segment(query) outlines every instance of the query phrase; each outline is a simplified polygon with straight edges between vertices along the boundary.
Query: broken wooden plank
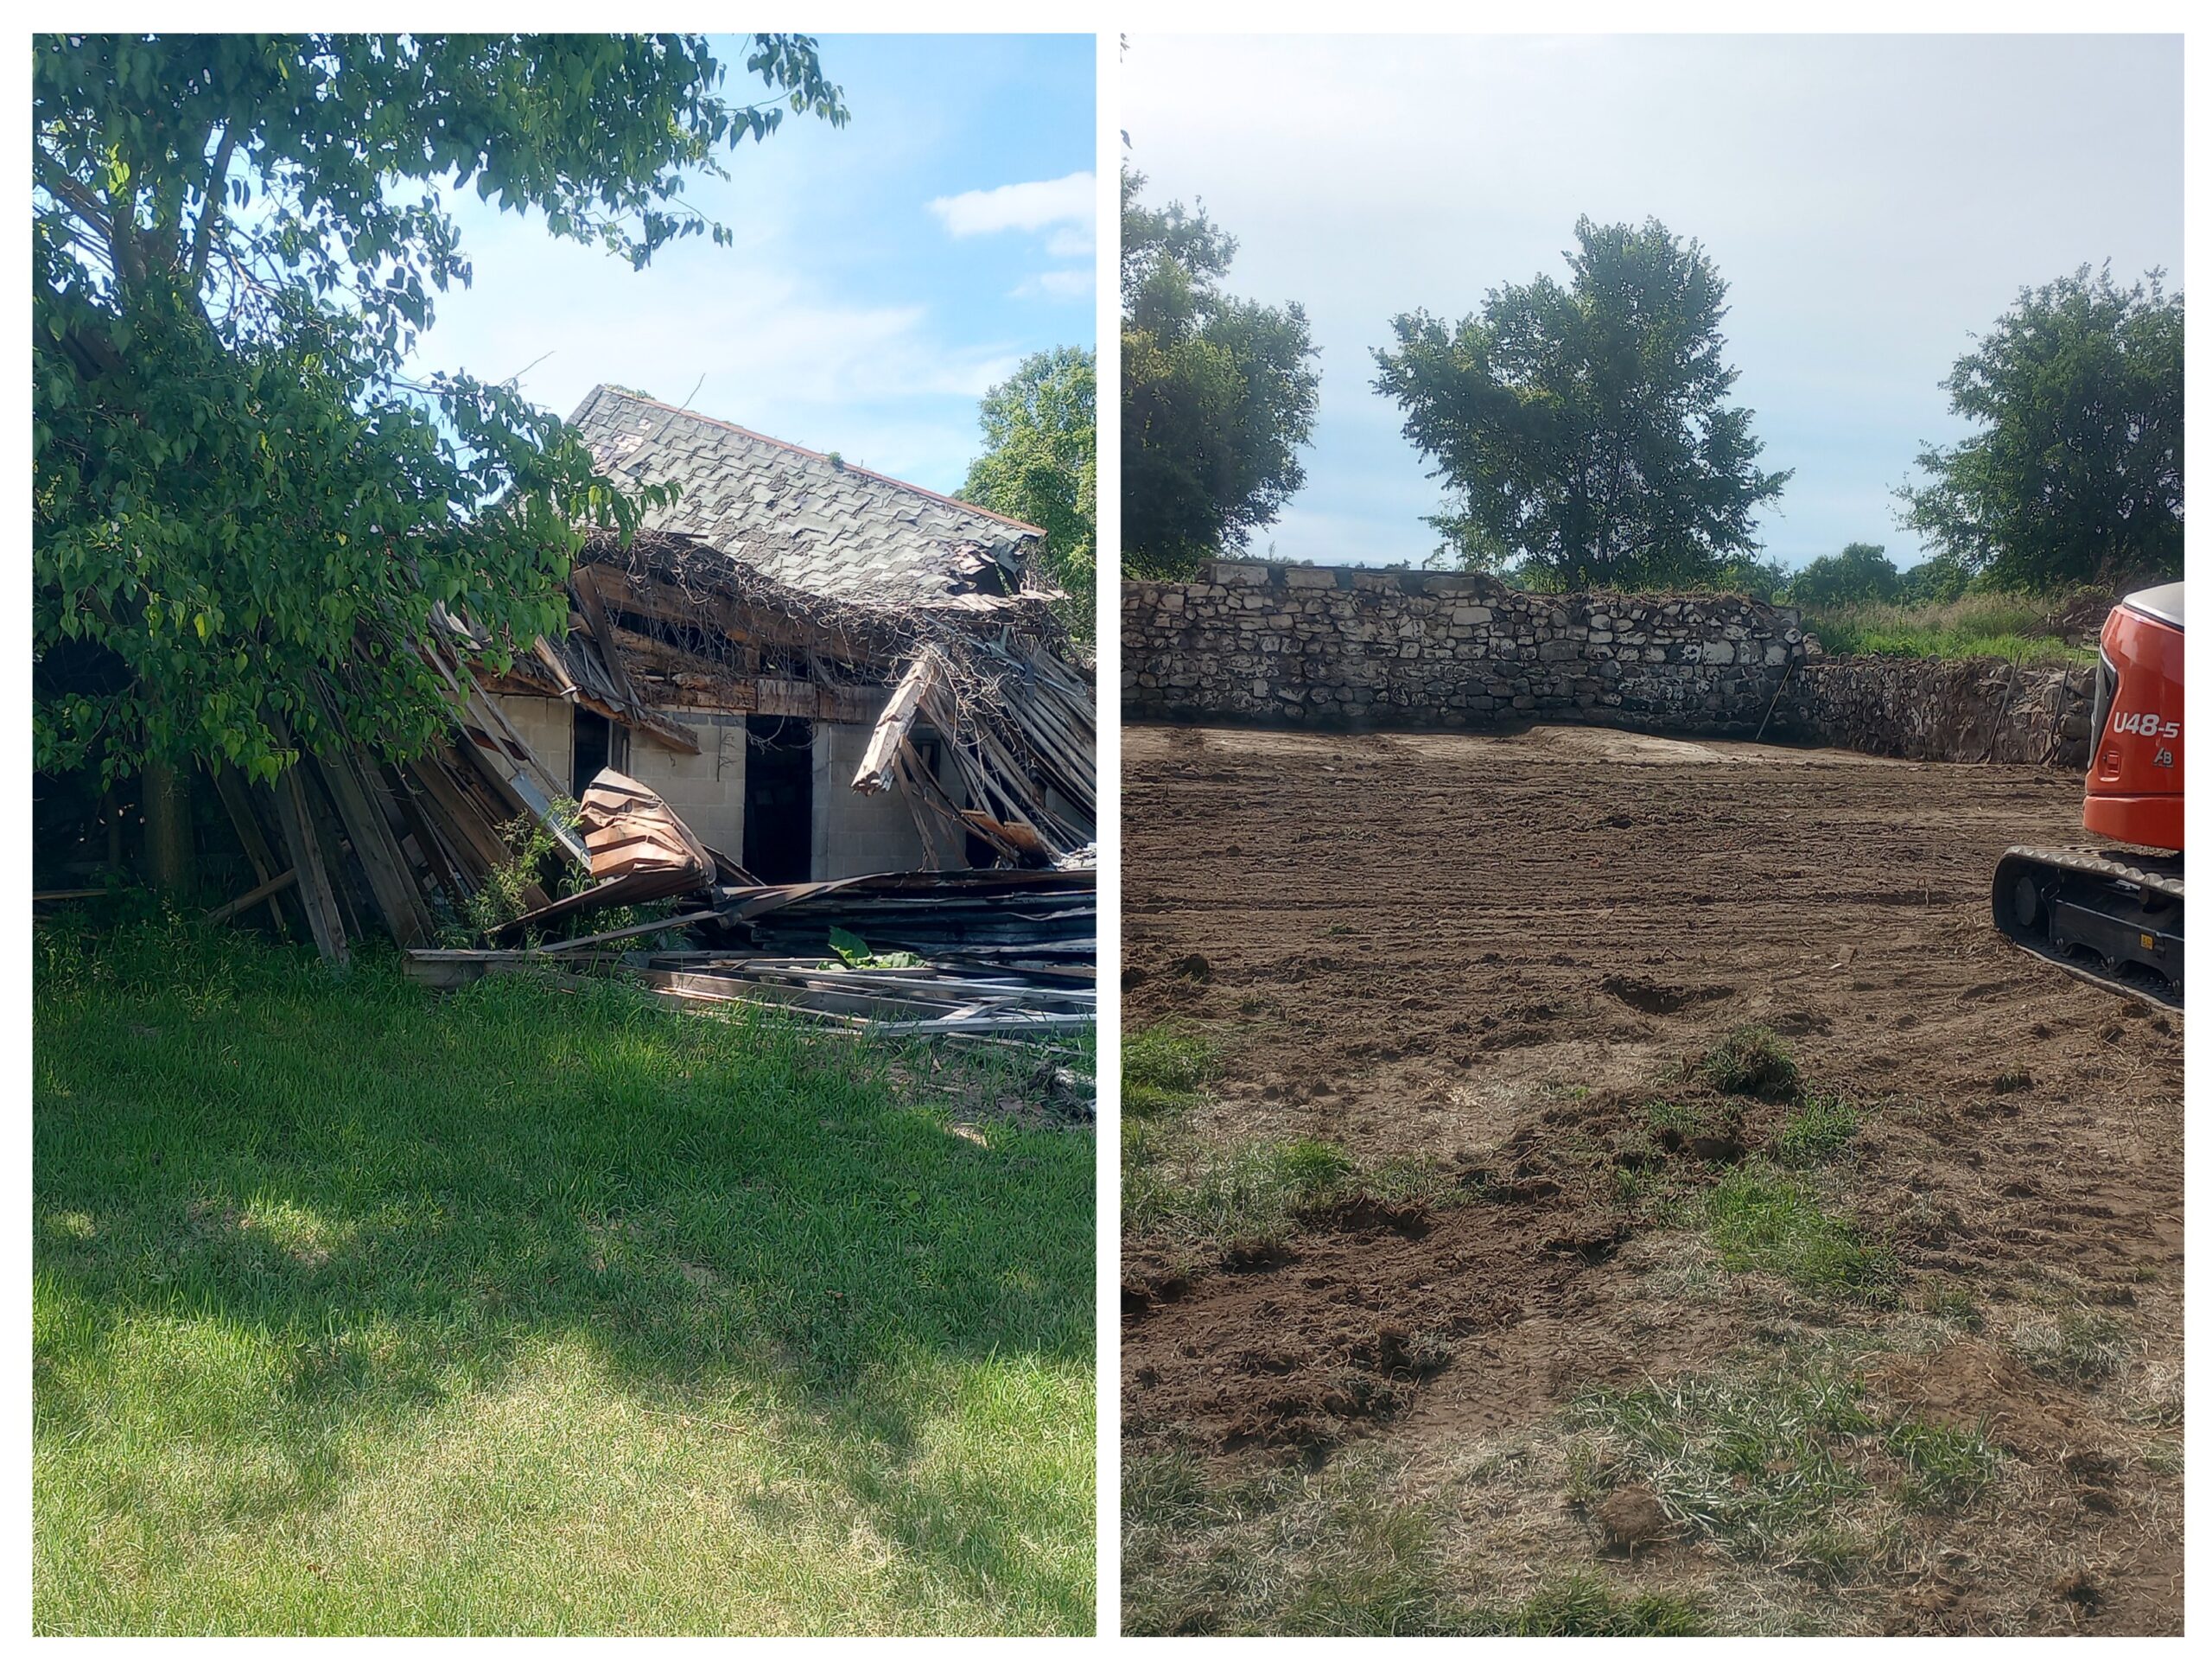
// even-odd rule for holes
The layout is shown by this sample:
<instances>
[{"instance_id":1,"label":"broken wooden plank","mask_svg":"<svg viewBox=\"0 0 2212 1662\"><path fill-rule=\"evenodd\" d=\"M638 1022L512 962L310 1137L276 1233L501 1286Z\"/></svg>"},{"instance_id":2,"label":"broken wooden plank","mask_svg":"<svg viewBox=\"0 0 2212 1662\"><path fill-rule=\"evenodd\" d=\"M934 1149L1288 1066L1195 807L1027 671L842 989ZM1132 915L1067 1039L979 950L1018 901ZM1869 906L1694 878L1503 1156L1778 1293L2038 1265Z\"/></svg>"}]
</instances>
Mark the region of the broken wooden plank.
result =
<instances>
[{"instance_id":1,"label":"broken wooden plank","mask_svg":"<svg viewBox=\"0 0 2212 1662\"><path fill-rule=\"evenodd\" d=\"M470 793L462 775L438 755L428 755L410 765L410 776L423 788L425 805L432 808L449 845L472 861L479 877L512 859L512 853L499 833L498 825ZM546 899L540 889L533 904L543 905Z\"/></svg>"},{"instance_id":2,"label":"broken wooden plank","mask_svg":"<svg viewBox=\"0 0 2212 1662\"><path fill-rule=\"evenodd\" d=\"M365 938L367 933L354 901L354 888L348 877L346 839L325 792L321 789L315 775L303 763L290 770L298 775L302 802L320 849L324 869L348 939Z\"/></svg>"},{"instance_id":3,"label":"broken wooden plank","mask_svg":"<svg viewBox=\"0 0 2212 1662\"><path fill-rule=\"evenodd\" d=\"M206 914L206 920L211 922L223 921L277 894L297 882L298 875L296 869L289 869L276 877L264 882L247 893Z\"/></svg>"},{"instance_id":4,"label":"broken wooden plank","mask_svg":"<svg viewBox=\"0 0 2212 1662\"><path fill-rule=\"evenodd\" d=\"M210 769L219 798L226 811L258 881L267 884L280 867L266 840L246 786L232 768L218 764ZM268 898L270 915L281 940L290 939L284 912L273 890Z\"/></svg>"},{"instance_id":5,"label":"broken wooden plank","mask_svg":"<svg viewBox=\"0 0 2212 1662\"><path fill-rule=\"evenodd\" d=\"M616 940L630 939L720 919L723 915L719 908L711 908L636 924L591 936L545 944L536 950L546 953L572 952Z\"/></svg>"},{"instance_id":6,"label":"broken wooden plank","mask_svg":"<svg viewBox=\"0 0 2212 1662\"><path fill-rule=\"evenodd\" d=\"M350 962L343 919L325 866L297 766L284 769L276 780L275 794L282 834L299 877L298 890L317 949L325 959L342 965Z\"/></svg>"},{"instance_id":7,"label":"broken wooden plank","mask_svg":"<svg viewBox=\"0 0 2212 1662\"><path fill-rule=\"evenodd\" d=\"M390 933L402 948L415 946L435 933L435 925L413 874L384 813L346 755L316 758L319 771L351 846L367 878L372 896Z\"/></svg>"},{"instance_id":8,"label":"broken wooden plank","mask_svg":"<svg viewBox=\"0 0 2212 1662\"><path fill-rule=\"evenodd\" d=\"M675 971L647 970L639 972L647 984L660 990L745 1000L818 1012L903 1019L926 1019L950 1015L953 1005L860 990L848 992L813 986L798 986L728 976L703 975Z\"/></svg>"},{"instance_id":9,"label":"broken wooden plank","mask_svg":"<svg viewBox=\"0 0 2212 1662\"><path fill-rule=\"evenodd\" d=\"M387 764L380 771L380 777L391 800L396 805L422 863L454 906L459 906L468 893L456 863L460 856L447 850L446 839L438 833L403 768Z\"/></svg>"},{"instance_id":10,"label":"broken wooden plank","mask_svg":"<svg viewBox=\"0 0 2212 1662\"><path fill-rule=\"evenodd\" d=\"M886 704L852 782L852 789L863 794L875 794L889 788L893 783L899 755L933 682L940 673L940 663L935 653L926 650L918 654Z\"/></svg>"}]
</instances>

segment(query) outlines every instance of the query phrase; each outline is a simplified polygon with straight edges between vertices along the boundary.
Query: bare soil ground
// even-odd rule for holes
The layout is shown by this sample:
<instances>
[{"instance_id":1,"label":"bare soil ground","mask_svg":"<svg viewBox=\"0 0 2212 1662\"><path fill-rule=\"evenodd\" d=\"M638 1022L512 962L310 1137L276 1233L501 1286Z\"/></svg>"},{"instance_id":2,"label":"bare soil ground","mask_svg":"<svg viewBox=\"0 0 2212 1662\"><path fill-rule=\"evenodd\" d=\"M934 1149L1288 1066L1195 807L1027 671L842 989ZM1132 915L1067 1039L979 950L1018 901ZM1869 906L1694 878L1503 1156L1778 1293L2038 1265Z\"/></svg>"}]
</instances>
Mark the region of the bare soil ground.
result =
<instances>
[{"instance_id":1,"label":"bare soil ground","mask_svg":"<svg viewBox=\"0 0 2212 1662\"><path fill-rule=\"evenodd\" d=\"M1513 735L1342 735L1140 726L1125 732L1125 1029L1166 1034L1217 1060L1186 1107L1132 1132L1149 1200L1128 1213L1124 1267L1125 1625L1145 1631L1653 1630L2174 1633L2181 1619L2182 1044L2178 1020L2109 997L2005 946L1986 926L1987 874L2005 845L2077 837L2079 780L2053 770L1891 762L1853 755L1548 728ZM1762 1098L1719 1089L1696 1062L1747 1022L1778 1036L1801 1079ZM1251 1225L1252 1173L1305 1171L1337 1150L1320 1179L1294 1178L1274 1228Z\"/></svg>"}]
</instances>

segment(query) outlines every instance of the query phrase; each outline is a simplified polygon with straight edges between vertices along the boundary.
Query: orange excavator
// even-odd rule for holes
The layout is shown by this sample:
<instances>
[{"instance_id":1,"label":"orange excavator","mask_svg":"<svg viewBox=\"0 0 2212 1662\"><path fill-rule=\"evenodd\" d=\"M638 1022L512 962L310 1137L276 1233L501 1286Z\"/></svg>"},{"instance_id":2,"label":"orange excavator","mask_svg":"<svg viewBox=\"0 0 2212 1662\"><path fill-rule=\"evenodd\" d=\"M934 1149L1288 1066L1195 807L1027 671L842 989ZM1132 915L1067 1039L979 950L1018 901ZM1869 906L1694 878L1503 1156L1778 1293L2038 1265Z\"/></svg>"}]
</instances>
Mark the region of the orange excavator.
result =
<instances>
[{"instance_id":1,"label":"orange excavator","mask_svg":"<svg viewBox=\"0 0 2212 1662\"><path fill-rule=\"evenodd\" d=\"M1998 931L2028 951L2112 992L2178 1009L2183 1004L2183 583L2174 583L2129 595L2110 613L2102 629L2090 727L2092 742L2083 814L2084 829L2121 847L2085 848L2013 847L2000 858L1993 882L1993 916Z\"/></svg>"}]
</instances>

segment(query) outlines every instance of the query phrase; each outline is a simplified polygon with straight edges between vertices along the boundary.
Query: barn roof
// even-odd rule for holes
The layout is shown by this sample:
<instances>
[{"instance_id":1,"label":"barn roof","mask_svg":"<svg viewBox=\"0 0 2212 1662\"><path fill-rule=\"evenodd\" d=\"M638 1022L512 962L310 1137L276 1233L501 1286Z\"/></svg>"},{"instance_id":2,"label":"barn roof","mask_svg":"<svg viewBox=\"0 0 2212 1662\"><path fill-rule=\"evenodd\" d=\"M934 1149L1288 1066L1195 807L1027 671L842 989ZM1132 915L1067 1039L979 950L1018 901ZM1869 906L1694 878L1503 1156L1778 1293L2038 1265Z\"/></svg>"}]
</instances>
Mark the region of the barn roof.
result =
<instances>
[{"instance_id":1,"label":"barn roof","mask_svg":"<svg viewBox=\"0 0 2212 1662\"><path fill-rule=\"evenodd\" d=\"M1039 528L792 444L604 383L589 393L573 417L603 471L620 481L677 485L678 502L645 515L646 528L692 537L782 584L826 598L889 606L957 604L959 597L1015 592L1044 533Z\"/></svg>"}]
</instances>

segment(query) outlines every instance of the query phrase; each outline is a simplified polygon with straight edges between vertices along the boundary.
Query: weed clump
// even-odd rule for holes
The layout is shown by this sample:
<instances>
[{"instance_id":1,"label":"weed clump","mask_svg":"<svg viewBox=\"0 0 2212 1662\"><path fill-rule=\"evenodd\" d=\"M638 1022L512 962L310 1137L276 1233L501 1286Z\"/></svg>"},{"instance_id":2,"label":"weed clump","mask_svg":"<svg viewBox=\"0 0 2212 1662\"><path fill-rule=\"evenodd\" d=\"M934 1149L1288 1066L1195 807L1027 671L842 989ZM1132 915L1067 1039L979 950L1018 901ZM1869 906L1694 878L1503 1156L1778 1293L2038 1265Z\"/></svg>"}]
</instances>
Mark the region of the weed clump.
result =
<instances>
[{"instance_id":1,"label":"weed clump","mask_svg":"<svg viewBox=\"0 0 2212 1662\"><path fill-rule=\"evenodd\" d=\"M1954 1509L1969 1502L1997 1477L2001 1458L1985 1426L1949 1427L1872 1406L1859 1379L1826 1367L1784 1367L1696 1376L1632 1391L1598 1390L1585 1393L1569 1410L1583 1429L1577 1481L1582 1498L1611 1485L1641 1484L1679 1525L1724 1544L1738 1556L1792 1566L1832 1584L1847 1579L1896 1535L1897 1507L1919 1513Z\"/></svg>"},{"instance_id":2,"label":"weed clump","mask_svg":"<svg viewBox=\"0 0 2212 1662\"><path fill-rule=\"evenodd\" d=\"M1949 658L2000 657L2028 666L2093 664L2094 648L2070 645L2064 638L2054 603L2041 596L1974 591L1948 601L1908 604L1869 602L1808 606L1804 613L1807 627L1833 656L1873 655Z\"/></svg>"},{"instance_id":3,"label":"weed clump","mask_svg":"<svg viewBox=\"0 0 2212 1662\"><path fill-rule=\"evenodd\" d=\"M2076 1385L2093 1385L2116 1375L2129 1359L2130 1348L2125 1331L2112 1317L2080 1309L2056 1316L2037 1315L2017 1323L2011 1332L2012 1347L2033 1371L2046 1377Z\"/></svg>"},{"instance_id":4,"label":"weed clump","mask_svg":"<svg viewBox=\"0 0 2212 1662\"><path fill-rule=\"evenodd\" d=\"M1123 1627L1132 1634L1250 1634L1360 1637L1429 1634L1465 1631L1468 1614L1452 1594L1434 1516L1426 1506L1400 1497L1391 1470L1356 1457L1315 1473L1281 1468L1214 1484L1185 1456L1140 1455L1124 1466Z\"/></svg>"},{"instance_id":5,"label":"weed clump","mask_svg":"<svg viewBox=\"0 0 2212 1662\"><path fill-rule=\"evenodd\" d=\"M1898 1499L1910 1511L1924 1512L1950 1509L1968 1500L1996 1475L1999 1456L1984 1425L1969 1430L1935 1424L1910 1416L1890 1428L1885 1439L1889 1450L1907 1470Z\"/></svg>"},{"instance_id":6,"label":"weed clump","mask_svg":"<svg viewBox=\"0 0 2212 1662\"><path fill-rule=\"evenodd\" d=\"M1774 1136L1770 1148L1776 1160L1786 1167L1802 1168L1821 1164L1840 1155L1856 1137L1860 1124L1858 1106L1838 1094L1814 1095L1793 1109Z\"/></svg>"},{"instance_id":7,"label":"weed clump","mask_svg":"<svg viewBox=\"0 0 2212 1662\"><path fill-rule=\"evenodd\" d=\"M1792 1054L1778 1035L1766 1027L1747 1024L1732 1029L1696 1063L1696 1072L1713 1088L1727 1095L1776 1099L1795 1097L1800 1086L1799 1070Z\"/></svg>"},{"instance_id":8,"label":"weed clump","mask_svg":"<svg viewBox=\"0 0 2212 1662\"><path fill-rule=\"evenodd\" d=\"M1972 1290L1965 1286L1947 1283L1936 1283L1926 1287L1922 1295L1922 1308L1928 1316L1967 1333L1981 1333L1986 1321Z\"/></svg>"},{"instance_id":9,"label":"weed clump","mask_svg":"<svg viewBox=\"0 0 2212 1662\"><path fill-rule=\"evenodd\" d=\"M461 909L467 929L477 939L486 939L531 909L530 891L543 879L559 844L551 825L528 812L501 824L497 830L508 851L506 858L491 869L479 888L466 900ZM572 832L579 822L579 805L565 797L552 804L546 819Z\"/></svg>"},{"instance_id":10,"label":"weed clump","mask_svg":"<svg viewBox=\"0 0 2212 1662\"><path fill-rule=\"evenodd\" d=\"M1179 1113L1197 1104L1205 1084L1213 1077L1218 1060L1215 1048L1202 1038L1165 1026L1158 1026L1127 1035L1123 1041L1122 1063L1124 1114L1137 1118Z\"/></svg>"},{"instance_id":11,"label":"weed clump","mask_svg":"<svg viewBox=\"0 0 2212 1662\"><path fill-rule=\"evenodd\" d=\"M1617 1487L1635 1481L1650 1488L1669 1516L1694 1532L1715 1538L1748 1557L1791 1557L1814 1532L1827 1526L1836 1508L1866 1496L1869 1486L1844 1456L1852 1442L1877 1428L1857 1382L1824 1371L1796 1376L1778 1370L1763 1374L1700 1376L1625 1391L1602 1388L1579 1398L1570 1410L1596 1441L1586 1483Z\"/></svg>"}]
</instances>

